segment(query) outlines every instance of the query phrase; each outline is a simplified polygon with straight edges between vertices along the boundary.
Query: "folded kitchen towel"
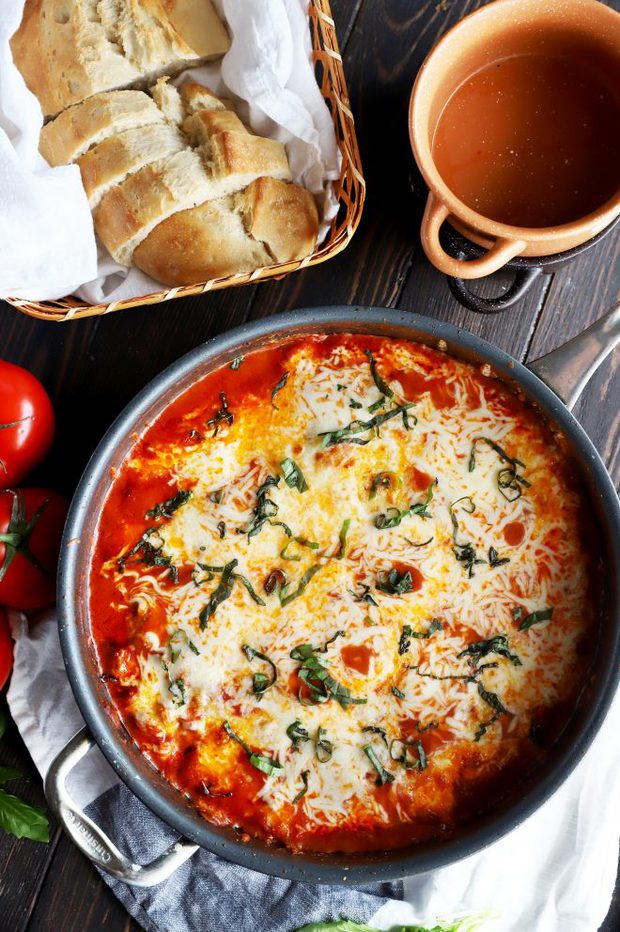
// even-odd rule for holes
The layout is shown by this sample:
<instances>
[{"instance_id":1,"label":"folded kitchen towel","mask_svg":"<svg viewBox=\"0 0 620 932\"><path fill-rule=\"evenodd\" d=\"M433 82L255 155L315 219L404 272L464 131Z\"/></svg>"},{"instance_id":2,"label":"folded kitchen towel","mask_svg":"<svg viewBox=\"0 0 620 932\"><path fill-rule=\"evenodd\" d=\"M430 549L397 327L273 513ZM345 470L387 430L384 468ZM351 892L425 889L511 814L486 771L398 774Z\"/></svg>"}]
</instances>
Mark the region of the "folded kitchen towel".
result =
<instances>
[{"instance_id":1,"label":"folded kitchen towel","mask_svg":"<svg viewBox=\"0 0 620 932\"><path fill-rule=\"evenodd\" d=\"M233 865L201 849L166 882L150 889L132 888L103 874L105 880L133 917L150 932L219 932L224 926L236 932L291 932L306 923L347 917L385 930L398 923L422 923L432 926L439 917L449 919L465 913L489 913L481 932L596 932L609 909L616 876L620 830L620 701L618 697L587 755L558 792L524 824L482 852L452 866L400 882L353 888L307 885L273 878ZM10 620L16 641L15 664L8 696L11 712L42 776L55 755L83 724L64 671L54 615L50 613L30 626L23 617L14 612ZM175 833L142 805L118 779L96 748L74 770L69 787L74 798L126 854L139 863L150 862L176 839Z\"/></svg>"}]
</instances>

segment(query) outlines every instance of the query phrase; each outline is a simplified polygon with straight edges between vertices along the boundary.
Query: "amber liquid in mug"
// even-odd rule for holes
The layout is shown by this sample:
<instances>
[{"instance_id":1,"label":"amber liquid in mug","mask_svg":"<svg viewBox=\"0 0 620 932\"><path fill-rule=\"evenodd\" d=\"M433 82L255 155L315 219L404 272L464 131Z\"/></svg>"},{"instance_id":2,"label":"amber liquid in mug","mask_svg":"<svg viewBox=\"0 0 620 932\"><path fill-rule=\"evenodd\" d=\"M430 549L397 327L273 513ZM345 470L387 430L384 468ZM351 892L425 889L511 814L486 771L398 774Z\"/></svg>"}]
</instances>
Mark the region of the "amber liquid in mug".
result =
<instances>
[{"instance_id":1,"label":"amber liquid in mug","mask_svg":"<svg viewBox=\"0 0 620 932\"><path fill-rule=\"evenodd\" d=\"M495 221L522 227L550 227L575 221L600 208L620 187L620 106L601 81L579 65L563 57L548 57L538 54L521 54L502 59L486 66L462 83L450 97L440 116L433 140L433 158L442 178L455 195L476 212Z\"/></svg>"}]
</instances>

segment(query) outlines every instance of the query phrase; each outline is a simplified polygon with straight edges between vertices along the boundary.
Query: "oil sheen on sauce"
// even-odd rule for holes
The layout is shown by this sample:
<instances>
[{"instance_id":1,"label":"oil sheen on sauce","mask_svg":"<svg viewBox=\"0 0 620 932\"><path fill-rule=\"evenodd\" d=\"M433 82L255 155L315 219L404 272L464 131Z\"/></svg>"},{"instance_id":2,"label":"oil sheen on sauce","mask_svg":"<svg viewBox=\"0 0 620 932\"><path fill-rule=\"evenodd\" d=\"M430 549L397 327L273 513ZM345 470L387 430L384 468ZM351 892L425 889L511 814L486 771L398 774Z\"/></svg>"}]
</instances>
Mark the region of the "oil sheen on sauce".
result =
<instances>
[{"instance_id":1,"label":"oil sheen on sauce","mask_svg":"<svg viewBox=\"0 0 620 932\"><path fill-rule=\"evenodd\" d=\"M474 211L493 220L515 226L545 228L573 222L600 208L620 187L620 106L603 83L588 69L564 57L535 54L517 54L486 65L463 82L452 94L441 113L433 140L433 157L441 176L456 196Z\"/></svg>"}]
</instances>

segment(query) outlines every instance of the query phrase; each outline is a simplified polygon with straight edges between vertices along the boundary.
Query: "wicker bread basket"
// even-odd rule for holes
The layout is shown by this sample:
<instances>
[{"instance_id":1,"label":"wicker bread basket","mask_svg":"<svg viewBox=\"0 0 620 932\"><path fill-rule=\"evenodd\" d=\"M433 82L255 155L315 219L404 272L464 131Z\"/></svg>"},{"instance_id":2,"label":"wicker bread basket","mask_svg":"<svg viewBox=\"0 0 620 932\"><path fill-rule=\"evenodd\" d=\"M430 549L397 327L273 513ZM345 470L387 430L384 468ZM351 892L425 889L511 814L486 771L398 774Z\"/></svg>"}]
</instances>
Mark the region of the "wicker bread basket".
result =
<instances>
[{"instance_id":1,"label":"wicker bread basket","mask_svg":"<svg viewBox=\"0 0 620 932\"><path fill-rule=\"evenodd\" d=\"M365 196L365 186L352 113L350 109L344 72L335 29L328 0L309 0L309 15L316 76L333 118L338 145L342 156L341 172L335 191L340 208L323 243L309 256L301 260L277 264L248 273L232 275L193 285L169 289L108 304L86 305L72 296L56 301L35 302L16 298L7 298L7 302L30 316L51 321L63 321L82 318L204 293L209 291L282 277L291 272L325 261L334 256L346 247L359 223Z\"/></svg>"}]
</instances>

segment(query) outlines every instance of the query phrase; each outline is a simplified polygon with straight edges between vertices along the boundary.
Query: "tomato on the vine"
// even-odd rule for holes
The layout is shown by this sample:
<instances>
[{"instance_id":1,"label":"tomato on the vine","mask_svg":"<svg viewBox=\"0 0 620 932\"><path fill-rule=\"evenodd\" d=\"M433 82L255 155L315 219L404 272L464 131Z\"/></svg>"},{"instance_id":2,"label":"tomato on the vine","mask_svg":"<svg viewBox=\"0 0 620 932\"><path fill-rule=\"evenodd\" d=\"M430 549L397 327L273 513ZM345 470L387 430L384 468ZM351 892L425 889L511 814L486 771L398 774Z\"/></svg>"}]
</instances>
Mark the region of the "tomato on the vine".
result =
<instances>
[{"instance_id":1,"label":"tomato on the vine","mask_svg":"<svg viewBox=\"0 0 620 932\"><path fill-rule=\"evenodd\" d=\"M0 608L0 690L3 688L11 672L13 660L13 643L11 637L7 616L3 609Z\"/></svg>"},{"instance_id":2,"label":"tomato on the vine","mask_svg":"<svg viewBox=\"0 0 620 932\"><path fill-rule=\"evenodd\" d=\"M55 419L50 399L42 385L31 373L19 366L0 359L0 488L8 488L21 482L44 458L50 449L54 435Z\"/></svg>"},{"instance_id":3,"label":"tomato on the vine","mask_svg":"<svg viewBox=\"0 0 620 932\"><path fill-rule=\"evenodd\" d=\"M53 491L39 488L14 489L0 490L0 604L23 610L42 608L52 604L55 600L56 580L56 568L64 524L69 504L64 497Z\"/></svg>"}]
</instances>

